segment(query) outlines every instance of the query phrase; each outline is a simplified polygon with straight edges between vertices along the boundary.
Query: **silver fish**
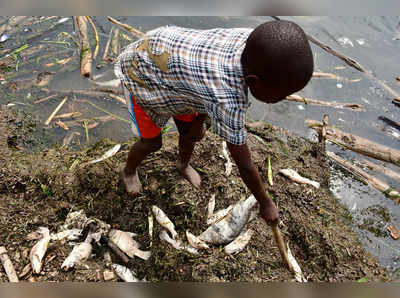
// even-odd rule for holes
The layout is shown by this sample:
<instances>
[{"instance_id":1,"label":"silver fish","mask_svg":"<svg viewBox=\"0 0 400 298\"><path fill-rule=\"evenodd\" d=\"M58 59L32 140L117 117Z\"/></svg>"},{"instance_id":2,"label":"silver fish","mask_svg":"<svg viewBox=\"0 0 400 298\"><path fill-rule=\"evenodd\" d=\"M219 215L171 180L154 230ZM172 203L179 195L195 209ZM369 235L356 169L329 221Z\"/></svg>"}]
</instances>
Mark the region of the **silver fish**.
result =
<instances>
[{"instance_id":1,"label":"silver fish","mask_svg":"<svg viewBox=\"0 0 400 298\"><path fill-rule=\"evenodd\" d=\"M126 282L141 282L140 280L135 277L133 272L128 268L124 266L117 264L112 264L111 266L114 271L117 275L119 277Z\"/></svg>"},{"instance_id":2,"label":"silver fish","mask_svg":"<svg viewBox=\"0 0 400 298\"><path fill-rule=\"evenodd\" d=\"M152 209L153 213L158 223L163 227L168 230L171 234L173 239L175 239L177 235L177 232L175 231L175 227L173 223L161 209L154 205L153 204Z\"/></svg>"},{"instance_id":3,"label":"silver fish","mask_svg":"<svg viewBox=\"0 0 400 298\"><path fill-rule=\"evenodd\" d=\"M49 229L45 227L40 227L38 230L39 233L42 234L42 238L34 245L30 252L30 260L32 269L34 273L40 273L42 266L42 261L45 254L47 250L49 242L50 242L50 236Z\"/></svg>"},{"instance_id":4,"label":"silver fish","mask_svg":"<svg viewBox=\"0 0 400 298\"><path fill-rule=\"evenodd\" d=\"M61 267L62 269L67 270L73 267L77 264L86 260L90 257L92 250L92 245L91 243L92 239L90 235L89 235L84 242L83 242L79 244L75 245L73 249L69 255L64 261Z\"/></svg>"},{"instance_id":5,"label":"silver fish","mask_svg":"<svg viewBox=\"0 0 400 298\"><path fill-rule=\"evenodd\" d=\"M229 214L221 220L217 222L212 225L205 231L199 236L199 239L204 241L208 243L217 244L225 244L230 242L238 236L248 221L250 216L251 210L257 203L257 201L253 195L248 198L241 200L235 204Z\"/></svg>"},{"instance_id":6,"label":"silver fish","mask_svg":"<svg viewBox=\"0 0 400 298\"><path fill-rule=\"evenodd\" d=\"M136 256L144 260L148 260L151 255L151 251L143 251L138 248L140 247L139 243L134 240L129 233L120 230L112 229L109 233L108 235L110 240L116 245L125 253L130 257L132 258Z\"/></svg>"},{"instance_id":7,"label":"silver fish","mask_svg":"<svg viewBox=\"0 0 400 298\"><path fill-rule=\"evenodd\" d=\"M208 249L209 247L205 242L199 239L194 235L187 230L186 232L186 236L188 241L191 246L197 249Z\"/></svg>"},{"instance_id":8,"label":"silver fish","mask_svg":"<svg viewBox=\"0 0 400 298\"><path fill-rule=\"evenodd\" d=\"M221 220L229 214L233 208L233 205L229 205L227 208L223 209L220 210L210 216L207 220L207 225L211 225L216 223L217 222Z\"/></svg>"},{"instance_id":9,"label":"silver fish","mask_svg":"<svg viewBox=\"0 0 400 298\"><path fill-rule=\"evenodd\" d=\"M54 234L52 233L50 236L51 240L54 241L60 241L65 239L71 241L79 239L80 235L81 237L82 229L70 229Z\"/></svg>"},{"instance_id":10,"label":"silver fish","mask_svg":"<svg viewBox=\"0 0 400 298\"><path fill-rule=\"evenodd\" d=\"M192 254L198 254L198 252L196 248L192 247L189 245L185 245L179 240L175 240L171 238L165 230L164 230L159 234L160 239L165 241L174 247L175 249L180 250L184 250Z\"/></svg>"},{"instance_id":11,"label":"silver fish","mask_svg":"<svg viewBox=\"0 0 400 298\"><path fill-rule=\"evenodd\" d=\"M249 229L240 234L239 236L226 246L224 248L225 253L229 254L233 254L238 252L242 250L247 245L251 238L254 232L253 230Z\"/></svg>"},{"instance_id":12,"label":"silver fish","mask_svg":"<svg viewBox=\"0 0 400 298\"><path fill-rule=\"evenodd\" d=\"M296 281L301 282L307 282L306 278L303 276L302 271L299 265L293 255L290 249L288 243L287 246L287 253L290 264L292 265L295 276Z\"/></svg>"},{"instance_id":13,"label":"silver fish","mask_svg":"<svg viewBox=\"0 0 400 298\"><path fill-rule=\"evenodd\" d=\"M297 173L297 172L292 169L282 169L278 171L281 173L292 180L298 183L307 184L312 186L318 189L320 186L320 184L307 178L303 177Z\"/></svg>"}]
</instances>

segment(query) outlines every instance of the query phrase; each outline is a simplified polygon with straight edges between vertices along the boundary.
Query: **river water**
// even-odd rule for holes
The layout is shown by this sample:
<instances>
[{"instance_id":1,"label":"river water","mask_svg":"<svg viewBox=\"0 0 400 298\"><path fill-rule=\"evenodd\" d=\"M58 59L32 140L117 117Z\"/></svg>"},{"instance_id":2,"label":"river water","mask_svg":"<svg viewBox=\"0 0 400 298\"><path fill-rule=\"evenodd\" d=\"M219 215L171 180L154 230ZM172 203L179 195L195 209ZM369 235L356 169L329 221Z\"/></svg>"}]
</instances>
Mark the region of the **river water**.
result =
<instances>
[{"instance_id":1,"label":"river water","mask_svg":"<svg viewBox=\"0 0 400 298\"><path fill-rule=\"evenodd\" d=\"M285 101L272 105L262 104L251 97L252 105L247 116L252 119L265 121L292 131L301 136L308 138L316 138L304 123L305 119L321 120L324 114L329 114L329 123L344 131L357 135L396 149L400 149L400 130L379 119L383 117L400 123L400 108L392 103L393 96L374 80L313 44L315 71L333 73L348 80L314 78L300 94L307 98L359 104L364 106L364 111L356 111L309 105ZM21 52L17 76L13 78L2 78L1 87L0 104L10 104L31 114L44 123L63 97L58 97L40 104L33 104L35 100L46 97L46 93L35 87L16 91L8 84L14 80L26 78L44 71L55 71L55 76L48 86L51 90L82 89L94 88L92 84L79 75L79 54L71 39L60 38L59 32L66 32L76 37L71 17L54 29L38 37L30 38L34 32L46 30L50 24L56 23L61 17L48 20L38 18L22 20L7 31L9 39L1 44L0 53L9 48L17 49L26 43L31 47L42 45L43 49L31 61ZM400 94L400 82L396 82L396 77L400 77L400 17L320 17L282 17L296 22L308 33L336 50L356 60L366 69ZM400 229L400 207L382 193L354 179L332 163L331 168L331 191L349 210L352 216L352 226L357 231L364 247L379 259L381 264L393 272L400 271L400 240L396 241L391 238L386 231L386 226L391 223ZM267 17L156 17L135 16L117 18L122 22L144 31L168 24L204 29L219 27L253 27L272 18ZM128 122L116 121L105 122L90 130L90 144L105 137L118 141L124 141L132 137ZM80 101L86 98L81 95L71 96L68 102L63 108L62 112L79 111L88 119L105 115L104 112ZM128 119L127 109L124 105L108 97L91 99L97 106L123 118ZM86 142L83 126L75 127L67 132L57 126L44 129L49 137L48 144L57 142L61 143L65 136L72 130L82 133L77 139L84 146ZM94 17L94 21L98 29L100 38L100 52L96 63L100 62L109 33L113 25L104 17ZM111 64L99 70L94 67L92 76L101 82L115 79ZM355 162L365 159L373 160L348 151L344 151L334 145L328 145L327 149ZM55 58L39 58L48 52L59 58L74 57L69 66L52 68L45 64L57 62ZM396 189L400 189L400 182L373 171L374 176L389 184ZM122 30L122 34L120 38L121 46L129 44L130 34ZM399 173L400 169L396 166L383 162L373 161ZM2 17L0 28L4 28L9 19Z\"/></svg>"}]
</instances>

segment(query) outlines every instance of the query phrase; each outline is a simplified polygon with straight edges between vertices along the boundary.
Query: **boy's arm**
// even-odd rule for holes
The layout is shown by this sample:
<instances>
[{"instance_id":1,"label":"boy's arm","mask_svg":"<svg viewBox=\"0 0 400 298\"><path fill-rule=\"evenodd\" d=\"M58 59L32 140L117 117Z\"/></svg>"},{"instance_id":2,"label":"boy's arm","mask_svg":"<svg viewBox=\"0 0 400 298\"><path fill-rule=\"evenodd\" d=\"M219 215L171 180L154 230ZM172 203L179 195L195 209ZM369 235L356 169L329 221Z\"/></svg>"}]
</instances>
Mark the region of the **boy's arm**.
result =
<instances>
[{"instance_id":1,"label":"boy's arm","mask_svg":"<svg viewBox=\"0 0 400 298\"><path fill-rule=\"evenodd\" d=\"M247 145L248 144L238 145L231 144L227 141L228 148L233 159L238 167L241 177L246 185L255 197L259 203L260 207L260 214L268 224L272 224L278 220L278 212L276 207L273 201L267 196L264 185L257 169L253 163L251 157L249 149Z\"/></svg>"}]
</instances>

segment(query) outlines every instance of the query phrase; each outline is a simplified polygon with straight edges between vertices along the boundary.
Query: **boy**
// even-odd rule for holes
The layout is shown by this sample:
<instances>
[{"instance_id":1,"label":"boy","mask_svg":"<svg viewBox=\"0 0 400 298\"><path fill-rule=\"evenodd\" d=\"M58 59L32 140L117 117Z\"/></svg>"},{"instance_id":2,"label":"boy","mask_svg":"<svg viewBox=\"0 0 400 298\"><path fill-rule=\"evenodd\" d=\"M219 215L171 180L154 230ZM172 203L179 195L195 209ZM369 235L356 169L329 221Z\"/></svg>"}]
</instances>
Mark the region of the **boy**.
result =
<instances>
[{"instance_id":1,"label":"boy","mask_svg":"<svg viewBox=\"0 0 400 298\"><path fill-rule=\"evenodd\" d=\"M248 88L255 98L266 103L276 103L293 93L305 87L313 74L313 56L306 35L298 25L287 21L271 21L260 25L253 30L245 28L197 30L172 26L158 28L147 33L145 37L128 46L119 57L115 67L115 73L130 93L128 106L131 120L135 125L140 138L131 148L126 165L121 174L128 193L137 194L141 189L137 168L147 155L160 149L162 145L161 130L172 115L179 132L179 150L177 166L179 172L196 187L200 187L201 179L198 173L190 166L189 161L196 143L202 139L205 133L204 121L208 115L211 119L215 133L227 141L229 151L238 168L243 181L259 202L260 214L268 224L278 221L278 212L274 203L267 195L262 181L256 168L253 164L246 141L245 118L246 111L250 104L248 98Z\"/></svg>"}]
</instances>

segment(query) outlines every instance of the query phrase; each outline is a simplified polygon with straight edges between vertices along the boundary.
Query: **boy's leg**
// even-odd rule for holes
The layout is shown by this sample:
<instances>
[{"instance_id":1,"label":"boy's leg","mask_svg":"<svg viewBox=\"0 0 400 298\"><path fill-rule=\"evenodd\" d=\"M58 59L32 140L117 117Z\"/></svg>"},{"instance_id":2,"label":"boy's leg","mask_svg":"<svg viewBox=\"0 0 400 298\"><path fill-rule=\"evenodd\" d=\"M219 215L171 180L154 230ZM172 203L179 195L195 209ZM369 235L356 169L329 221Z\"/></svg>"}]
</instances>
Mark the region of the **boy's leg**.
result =
<instances>
[{"instance_id":1,"label":"boy's leg","mask_svg":"<svg viewBox=\"0 0 400 298\"><path fill-rule=\"evenodd\" d=\"M138 175L137 168L146 157L147 155L160 149L162 145L162 139L160 133L159 135L153 138L142 138L135 143L132 147L128 155L128 158L125 167L122 172L122 178L124 183L126 187L127 192L131 195L137 194L141 192L141 184Z\"/></svg>"},{"instance_id":2,"label":"boy's leg","mask_svg":"<svg viewBox=\"0 0 400 298\"><path fill-rule=\"evenodd\" d=\"M200 175L190 166L189 162L193 152L196 142L200 140L203 136L198 136L198 138L192 137L189 133L192 126L192 122L184 121L177 119L177 117L174 117L174 121L180 134L179 139L179 151L177 163L177 168L181 175L190 182L196 187L200 187L201 180Z\"/></svg>"},{"instance_id":3,"label":"boy's leg","mask_svg":"<svg viewBox=\"0 0 400 298\"><path fill-rule=\"evenodd\" d=\"M147 114L143 111L139 105L137 105L133 95L128 93L127 97L127 101L130 118L132 122L132 129L140 138L132 147L128 155L128 158L125 166L121 173L122 179L126 187L127 192L131 195L137 194L141 192L141 185L138 174L137 169L141 162L145 159L147 155L160 149L162 145L161 130L155 124Z\"/></svg>"}]
</instances>

